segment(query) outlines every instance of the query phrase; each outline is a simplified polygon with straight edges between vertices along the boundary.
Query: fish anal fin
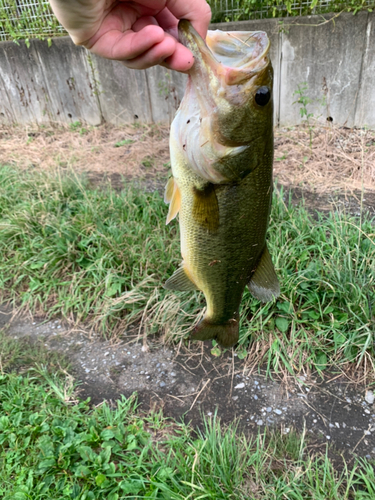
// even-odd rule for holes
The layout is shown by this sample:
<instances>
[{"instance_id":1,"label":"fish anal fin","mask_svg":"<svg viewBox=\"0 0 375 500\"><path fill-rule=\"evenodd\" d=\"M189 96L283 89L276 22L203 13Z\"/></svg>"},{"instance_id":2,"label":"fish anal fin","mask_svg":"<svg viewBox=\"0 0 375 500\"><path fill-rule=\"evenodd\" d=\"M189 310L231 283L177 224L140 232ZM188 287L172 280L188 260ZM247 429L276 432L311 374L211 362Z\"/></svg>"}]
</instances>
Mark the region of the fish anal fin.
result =
<instances>
[{"instance_id":1,"label":"fish anal fin","mask_svg":"<svg viewBox=\"0 0 375 500\"><path fill-rule=\"evenodd\" d=\"M248 283L248 287L252 295L263 302L271 301L279 296L280 292L280 286L267 246L265 246L262 254L255 271L251 278L250 282Z\"/></svg>"},{"instance_id":2,"label":"fish anal fin","mask_svg":"<svg viewBox=\"0 0 375 500\"><path fill-rule=\"evenodd\" d=\"M189 338L191 340L202 340L200 341L215 339L218 343L218 344L224 348L229 348L238 342L239 334L239 324L237 320L233 319L221 324L212 323L204 317L194 329Z\"/></svg>"},{"instance_id":3,"label":"fish anal fin","mask_svg":"<svg viewBox=\"0 0 375 500\"><path fill-rule=\"evenodd\" d=\"M169 204L169 209L166 221L167 225L171 220L175 218L179 211L181 206L181 194L179 188L175 179L172 176L168 181L165 190L164 201Z\"/></svg>"},{"instance_id":4,"label":"fish anal fin","mask_svg":"<svg viewBox=\"0 0 375 500\"><path fill-rule=\"evenodd\" d=\"M193 201L192 216L197 223L206 228L209 232L213 232L217 230L219 226L219 207L214 185L210 183L205 185L202 189L197 187L193 188Z\"/></svg>"},{"instance_id":5,"label":"fish anal fin","mask_svg":"<svg viewBox=\"0 0 375 500\"><path fill-rule=\"evenodd\" d=\"M169 290L186 291L198 290L198 288L185 271L184 267L179 267L174 273L164 284L164 288Z\"/></svg>"}]
</instances>

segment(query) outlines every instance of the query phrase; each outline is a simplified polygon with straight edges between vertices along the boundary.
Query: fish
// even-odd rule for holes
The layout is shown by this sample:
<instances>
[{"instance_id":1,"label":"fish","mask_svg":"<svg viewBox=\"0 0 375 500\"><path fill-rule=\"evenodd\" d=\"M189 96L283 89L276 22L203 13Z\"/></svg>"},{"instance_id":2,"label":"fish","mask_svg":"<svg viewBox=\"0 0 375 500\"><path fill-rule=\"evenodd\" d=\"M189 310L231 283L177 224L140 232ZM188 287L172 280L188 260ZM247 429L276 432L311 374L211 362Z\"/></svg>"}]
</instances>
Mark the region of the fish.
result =
<instances>
[{"instance_id":1,"label":"fish","mask_svg":"<svg viewBox=\"0 0 375 500\"><path fill-rule=\"evenodd\" d=\"M190 339L202 341L212 339L225 348L230 348L239 341L239 311L242 298L246 285L254 297L264 302L277 298L280 293L280 285L267 247L266 238L271 206L273 185L272 173L273 163L273 99L272 95L273 71L269 56L270 43L265 31L239 32L208 31L206 40L202 39L188 20L180 20L178 27L179 39L193 54L195 62L189 72L185 93L171 125L170 140L171 176L166 185L164 199L169 206L167 224L179 214L180 238L182 264L164 284L166 290L202 291L206 300L205 316L191 329Z\"/></svg>"}]
</instances>

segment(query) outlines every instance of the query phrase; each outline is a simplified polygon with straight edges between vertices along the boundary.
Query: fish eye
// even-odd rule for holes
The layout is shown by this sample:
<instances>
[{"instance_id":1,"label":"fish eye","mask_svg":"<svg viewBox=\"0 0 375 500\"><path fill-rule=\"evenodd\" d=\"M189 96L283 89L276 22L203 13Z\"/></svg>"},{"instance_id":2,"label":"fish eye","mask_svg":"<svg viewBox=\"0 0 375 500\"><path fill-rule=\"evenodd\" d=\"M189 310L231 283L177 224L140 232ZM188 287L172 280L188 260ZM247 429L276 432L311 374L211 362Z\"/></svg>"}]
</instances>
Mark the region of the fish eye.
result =
<instances>
[{"instance_id":1,"label":"fish eye","mask_svg":"<svg viewBox=\"0 0 375 500\"><path fill-rule=\"evenodd\" d=\"M255 101L258 105L263 106L264 106L269 102L271 95L269 88L266 86L261 86L257 91L255 95Z\"/></svg>"}]
</instances>

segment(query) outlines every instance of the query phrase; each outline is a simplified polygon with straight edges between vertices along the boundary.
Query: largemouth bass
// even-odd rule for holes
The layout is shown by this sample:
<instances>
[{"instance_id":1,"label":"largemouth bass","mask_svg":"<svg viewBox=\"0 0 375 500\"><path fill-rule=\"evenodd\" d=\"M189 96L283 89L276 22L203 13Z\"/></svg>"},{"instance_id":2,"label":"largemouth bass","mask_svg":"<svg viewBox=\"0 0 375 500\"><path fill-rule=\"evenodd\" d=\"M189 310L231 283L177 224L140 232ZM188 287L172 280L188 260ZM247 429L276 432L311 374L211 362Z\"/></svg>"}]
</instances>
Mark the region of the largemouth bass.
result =
<instances>
[{"instance_id":1,"label":"largemouth bass","mask_svg":"<svg viewBox=\"0 0 375 500\"><path fill-rule=\"evenodd\" d=\"M202 290L206 299L207 307L205 316L193 330L190 338L194 340L216 339L221 346L230 347L239 340L239 308L246 284L254 296L262 301L268 301L279 295L279 285L266 243L266 236L272 197L273 133L273 104L272 93L273 71L268 55L270 43L265 32L233 32L209 31L205 42L187 20L181 20L179 24L179 39L194 54L195 62L190 72L185 94L171 127L170 148L172 175L166 186L165 201L170 204L167 219L167 224L179 213L182 265L165 284L165 288L172 290Z\"/></svg>"}]
</instances>

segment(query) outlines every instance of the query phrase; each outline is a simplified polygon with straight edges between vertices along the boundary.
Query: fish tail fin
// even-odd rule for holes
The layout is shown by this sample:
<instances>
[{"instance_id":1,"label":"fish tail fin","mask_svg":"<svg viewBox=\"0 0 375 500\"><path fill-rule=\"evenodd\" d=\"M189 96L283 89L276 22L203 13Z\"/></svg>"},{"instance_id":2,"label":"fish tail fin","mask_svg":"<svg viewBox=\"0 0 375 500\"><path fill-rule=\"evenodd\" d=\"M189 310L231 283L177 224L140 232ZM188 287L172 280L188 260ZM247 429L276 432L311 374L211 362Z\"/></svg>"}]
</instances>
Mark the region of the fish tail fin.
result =
<instances>
[{"instance_id":1,"label":"fish tail fin","mask_svg":"<svg viewBox=\"0 0 375 500\"><path fill-rule=\"evenodd\" d=\"M204 317L195 328L190 336L190 340L202 340L200 341L215 339L219 345L225 348L230 348L238 341L239 335L239 324L237 320L233 319L227 322L219 324L212 323Z\"/></svg>"}]
</instances>

